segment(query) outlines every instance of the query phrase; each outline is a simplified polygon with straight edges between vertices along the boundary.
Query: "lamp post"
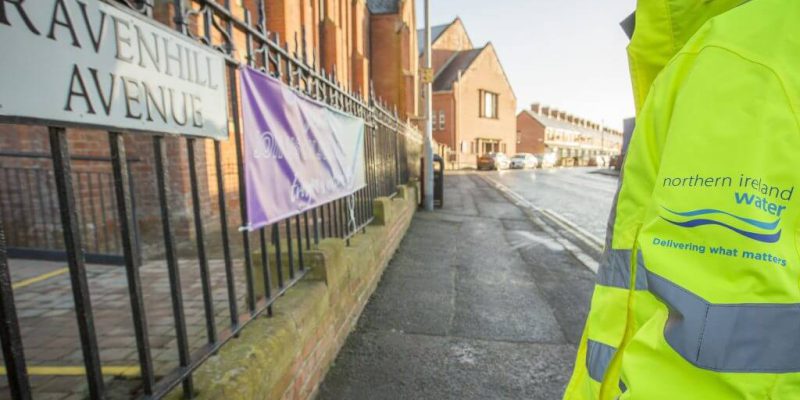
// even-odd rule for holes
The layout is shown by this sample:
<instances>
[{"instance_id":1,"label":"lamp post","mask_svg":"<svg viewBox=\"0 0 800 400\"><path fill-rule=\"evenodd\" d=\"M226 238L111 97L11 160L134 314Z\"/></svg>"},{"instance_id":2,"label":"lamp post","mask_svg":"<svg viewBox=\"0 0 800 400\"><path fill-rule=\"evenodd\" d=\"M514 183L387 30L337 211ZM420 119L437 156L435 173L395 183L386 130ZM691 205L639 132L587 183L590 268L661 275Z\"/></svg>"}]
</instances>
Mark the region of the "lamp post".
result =
<instances>
[{"instance_id":1,"label":"lamp post","mask_svg":"<svg viewBox=\"0 0 800 400\"><path fill-rule=\"evenodd\" d=\"M432 66L431 47L430 5L430 0L425 0L425 63L426 75L425 86L425 117L424 164L423 178L424 182L424 192L423 205L425 211L433 211L433 193L434 189L433 180L433 160L432 137L432 87L431 70Z\"/></svg>"}]
</instances>

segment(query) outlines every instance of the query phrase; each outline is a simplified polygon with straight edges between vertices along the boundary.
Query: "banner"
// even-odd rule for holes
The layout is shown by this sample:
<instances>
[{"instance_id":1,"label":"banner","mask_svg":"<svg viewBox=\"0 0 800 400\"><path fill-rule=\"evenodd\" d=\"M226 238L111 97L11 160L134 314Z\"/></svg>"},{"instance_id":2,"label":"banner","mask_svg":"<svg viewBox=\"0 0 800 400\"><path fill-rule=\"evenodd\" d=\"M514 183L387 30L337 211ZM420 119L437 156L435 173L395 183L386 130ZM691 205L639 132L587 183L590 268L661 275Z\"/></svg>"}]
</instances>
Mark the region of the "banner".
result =
<instances>
[{"instance_id":1,"label":"banner","mask_svg":"<svg viewBox=\"0 0 800 400\"><path fill-rule=\"evenodd\" d=\"M365 125L363 120L338 111L300 95L281 82L252 68L242 67L241 72L242 115L244 126L244 140L247 207L249 219L246 229L253 230L279 221L320 205L352 194L366 185L364 146Z\"/></svg>"},{"instance_id":2,"label":"banner","mask_svg":"<svg viewBox=\"0 0 800 400\"><path fill-rule=\"evenodd\" d=\"M178 134L227 139L228 116L225 60L222 54L153 20L121 7L94 0L48 0L4 2L0 2L0 122L27 123L101 128L118 131L137 131Z\"/></svg>"}]
</instances>

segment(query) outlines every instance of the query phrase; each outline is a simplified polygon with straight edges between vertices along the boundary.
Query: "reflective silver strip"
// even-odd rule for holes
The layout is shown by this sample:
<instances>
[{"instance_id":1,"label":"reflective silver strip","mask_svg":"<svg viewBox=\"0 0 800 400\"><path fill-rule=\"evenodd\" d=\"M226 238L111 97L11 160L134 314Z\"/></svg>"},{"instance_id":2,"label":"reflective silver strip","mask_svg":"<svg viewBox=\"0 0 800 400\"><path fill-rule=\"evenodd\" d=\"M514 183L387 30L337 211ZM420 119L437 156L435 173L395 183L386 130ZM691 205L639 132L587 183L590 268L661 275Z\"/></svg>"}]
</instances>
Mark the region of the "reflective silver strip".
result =
<instances>
[{"instance_id":1,"label":"reflective silver strip","mask_svg":"<svg viewBox=\"0 0 800 400\"><path fill-rule=\"evenodd\" d=\"M620 250L610 249L605 252L604 259L598 271L597 283L601 285L625 289L630 289L630 278L631 270L630 266L631 254L631 250ZM644 270L644 264L641 252L637 252L637 270L635 286L635 290L647 290L646 272Z\"/></svg>"},{"instance_id":2,"label":"reflective silver strip","mask_svg":"<svg viewBox=\"0 0 800 400\"><path fill-rule=\"evenodd\" d=\"M669 345L685 359L699 368L721 372L746 372L779 373L800 372L800 304L712 304L682 287L652 272L646 272L649 291L669 306L669 316L663 333Z\"/></svg>"},{"instance_id":3,"label":"reflective silver strip","mask_svg":"<svg viewBox=\"0 0 800 400\"><path fill-rule=\"evenodd\" d=\"M610 363L616 351L616 348L587 338L586 367L591 378L596 381L601 382Z\"/></svg>"},{"instance_id":4,"label":"reflective silver strip","mask_svg":"<svg viewBox=\"0 0 800 400\"><path fill-rule=\"evenodd\" d=\"M635 13L636 12L632 13L622 21L620 23L621 28L622 28L628 38L631 39L634 33L635 27Z\"/></svg>"}]
</instances>

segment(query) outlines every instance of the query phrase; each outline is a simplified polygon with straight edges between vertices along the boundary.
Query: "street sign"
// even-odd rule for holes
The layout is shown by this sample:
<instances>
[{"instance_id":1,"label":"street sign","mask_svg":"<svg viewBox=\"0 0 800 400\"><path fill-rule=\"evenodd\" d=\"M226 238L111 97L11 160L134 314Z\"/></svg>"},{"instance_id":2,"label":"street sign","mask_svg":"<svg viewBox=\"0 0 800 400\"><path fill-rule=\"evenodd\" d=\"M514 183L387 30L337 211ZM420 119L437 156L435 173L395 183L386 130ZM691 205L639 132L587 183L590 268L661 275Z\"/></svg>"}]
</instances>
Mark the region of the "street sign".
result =
<instances>
[{"instance_id":1,"label":"street sign","mask_svg":"<svg viewBox=\"0 0 800 400\"><path fill-rule=\"evenodd\" d=\"M227 139L227 97L225 60L221 54L152 20L125 9L95 0L39 0L6 4L4 13L0 13L0 120L11 122L91 127L122 131L141 131L191 135Z\"/></svg>"},{"instance_id":2,"label":"street sign","mask_svg":"<svg viewBox=\"0 0 800 400\"><path fill-rule=\"evenodd\" d=\"M434 74L433 73L433 69L431 68L426 68L422 67L424 68L420 68L420 75L421 83L425 84L432 83L433 81Z\"/></svg>"}]
</instances>

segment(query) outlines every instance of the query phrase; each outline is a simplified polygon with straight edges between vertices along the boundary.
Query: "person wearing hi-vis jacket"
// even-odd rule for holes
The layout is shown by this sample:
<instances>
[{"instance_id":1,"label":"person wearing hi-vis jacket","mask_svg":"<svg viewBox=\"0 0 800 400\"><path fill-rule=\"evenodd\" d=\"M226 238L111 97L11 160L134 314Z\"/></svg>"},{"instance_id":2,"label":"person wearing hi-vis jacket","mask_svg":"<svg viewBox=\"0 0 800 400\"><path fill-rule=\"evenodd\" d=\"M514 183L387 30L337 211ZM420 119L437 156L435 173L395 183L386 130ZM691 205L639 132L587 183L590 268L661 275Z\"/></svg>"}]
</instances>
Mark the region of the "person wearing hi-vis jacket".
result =
<instances>
[{"instance_id":1,"label":"person wearing hi-vis jacket","mask_svg":"<svg viewBox=\"0 0 800 400\"><path fill-rule=\"evenodd\" d=\"M638 0L633 33L628 51L637 112L635 128L622 171L620 186L609 221L606 246L573 374L564 396L568 400L599 399L643 400L676 399L800 399L800 257L798 251L800 155L800 0Z\"/></svg>"}]
</instances>

